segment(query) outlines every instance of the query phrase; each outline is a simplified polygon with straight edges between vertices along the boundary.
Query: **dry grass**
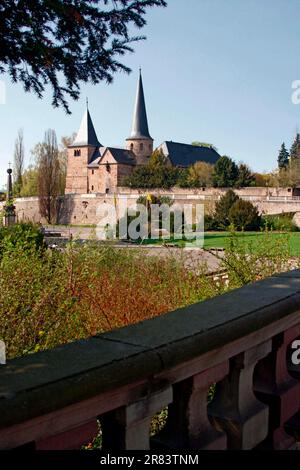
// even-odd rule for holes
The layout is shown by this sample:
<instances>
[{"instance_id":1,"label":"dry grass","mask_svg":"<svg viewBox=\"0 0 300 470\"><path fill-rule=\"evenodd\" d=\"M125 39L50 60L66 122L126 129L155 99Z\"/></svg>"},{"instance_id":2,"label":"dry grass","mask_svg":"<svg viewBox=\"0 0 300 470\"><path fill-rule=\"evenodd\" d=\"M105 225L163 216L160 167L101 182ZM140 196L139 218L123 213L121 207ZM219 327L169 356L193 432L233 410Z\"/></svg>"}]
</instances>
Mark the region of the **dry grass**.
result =
<instances>
[{"instance_id":1,"label":"dry grass","mask_svg":"<svg viewBox=\"0 0 300 470\"><path fill-rule=\"evenodd\" d=\"M156 316L178 308L218 294L222 290L204 275L197 275L187 271L181 262L174 259L159 259L155 257L145 257L142 253L110 248L100 248L91 243L85 247L77 247L70 245L65 252L46 251L42 253L34 249L24 251L21 247L4 253L1 263L0 280L0 336L6 343L9 358L33 352L123 326Z\"/></svg>"}]
</instances>

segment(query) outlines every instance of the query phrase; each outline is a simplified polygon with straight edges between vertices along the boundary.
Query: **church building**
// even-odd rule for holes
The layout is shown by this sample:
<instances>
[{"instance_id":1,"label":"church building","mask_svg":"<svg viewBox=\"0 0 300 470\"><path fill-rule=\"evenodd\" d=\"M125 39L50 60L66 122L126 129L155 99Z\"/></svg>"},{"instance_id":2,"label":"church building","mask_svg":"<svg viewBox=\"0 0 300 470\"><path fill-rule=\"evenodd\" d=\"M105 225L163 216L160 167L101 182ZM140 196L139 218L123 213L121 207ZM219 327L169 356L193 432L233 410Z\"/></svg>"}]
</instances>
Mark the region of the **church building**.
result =
<instances>
[{"instance_id":1,"label":"church building","mask_svg":"<svg viewBox=\"0 0 300 470\"><path fill-rule=\"evenodd\" d=\"M125 148L108 147L101 144L98 139L89 111L87 107L81 122L79 130L73 144L68 147L68 157L66 183L66 194L109 193L115 192L121 184L124 177L130 175L136 165L146 165L153 151L153 139L149 132L142 78L140 70L137 89L131 133L125 142ZM186 167L199 161L203 161L213 164L221 157L212 147L196 147L191 145L168 141L163 143L159 147L173 166Z\"/></svg>"}]
</instances>

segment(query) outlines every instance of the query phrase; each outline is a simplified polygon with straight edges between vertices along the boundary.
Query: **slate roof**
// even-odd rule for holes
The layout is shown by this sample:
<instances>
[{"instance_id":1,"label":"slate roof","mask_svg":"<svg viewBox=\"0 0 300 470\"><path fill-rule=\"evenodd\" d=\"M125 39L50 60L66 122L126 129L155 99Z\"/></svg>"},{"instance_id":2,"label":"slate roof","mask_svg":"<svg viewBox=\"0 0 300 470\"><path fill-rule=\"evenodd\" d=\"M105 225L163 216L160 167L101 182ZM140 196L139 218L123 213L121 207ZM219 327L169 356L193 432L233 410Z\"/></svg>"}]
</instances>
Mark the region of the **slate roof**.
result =
<instances>
[{"instance_id":1,"label":"slate roof","mask_svg":"<svg viewBox=\"0 0 300 470\"><path fill-rule=\"evenodd\" d=\"M74 142L71 146L72 147L86 146L88 145L96 147L102 147L97 137L91 117L88 109L86 109L81 122L80 127Z\"/></svg>"},{"instance_id":2,"label":"slate roof","mask_svg":"<svg viewBox=\"0 0 300 470\"><path fill-rule=\"evenodd\" d=\"M101 158L104 154L106 150L106 147L101 146L101 147L95 149L95 150L92 156L88 165L89 168L94 168L99 166L99 163Z\"/></svg>"},{"instance_id":3,"label":"slate roof","mask_svg":"<svg viewBox=\"0 0 300 470\"><path fill-rule=\"evenodd\" d=\"M116 161L116 162L121 164L136 165L136 160L133 152L129 150L119 148L107 147L105 150L109 150ZM103 159L105 156L106 151L105 151L103 155Z\"/></svg>"},{"instance_id":4,"label":"slate roof","mask_svg":"<svg viewBox=\"0 0 300 470\"><path fill-rule=\"evenodd\" d=\"M145 101L143 86L141 71L140 71L136 96L132 126L131 134L128 140L141 139L149 139L153 140L149 132Z\"/></svg>"},{"instance_id":5,"label":"slate roof","mask_svg":"<svg viewBox=\"0 0 300 470\"><path fill-rule=\"evenodd\" d=\"M194 164L199 161L203 161L214 165L221 156L212 148L206 147L199 147L188 144L174 142L172 141L166 141L157 148L162 149L165 156L169 158L173 166L186 167Z\"/></svg>"}]
</instances>

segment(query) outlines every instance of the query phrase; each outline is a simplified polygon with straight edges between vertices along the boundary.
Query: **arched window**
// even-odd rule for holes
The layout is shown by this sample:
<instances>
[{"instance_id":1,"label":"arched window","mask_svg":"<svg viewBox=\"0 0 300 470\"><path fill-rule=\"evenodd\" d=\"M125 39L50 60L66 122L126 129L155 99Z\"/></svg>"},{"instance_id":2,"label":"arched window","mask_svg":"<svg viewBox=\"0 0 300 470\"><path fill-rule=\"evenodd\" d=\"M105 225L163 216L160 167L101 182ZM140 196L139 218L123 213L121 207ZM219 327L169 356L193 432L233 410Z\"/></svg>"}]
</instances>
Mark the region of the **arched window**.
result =
<instances>
[{"instance_id":1,"label":"arched window","mask_svg":"<svg viewBox=\"0 0 300 470\"><path fill-rule=\"evenodd\" d=\"M132 152L134 148L134 144L132 142L130 145L130 149Z\"/></svg>"},{"instance_id":2,"label":"arched window","mask_svg":"<svg viewBox=\"0 0 300 470\"><path fill-rule=\"evenodd\" d=\"M92 175L94 175L94 168L92 171Z\"/></svg>"},{"instance_id":3,"label":"arched window","mask_svg":"<svg viewBox=\"0 0 300 470\"><path fill-rule=\"evenodd\" d=\"M94 186L93 185L91 186L92 192L94 190Z\"/></svg>"},{"instance_id":4,"label":"arched window","mask_svg":"<svg viewBox=\"0 0 300 470\"><path fill-rule=\"evenodd\" d=\"M76 149L75 151L74 149L74 156L80 156L81 154L81 150L80 149Z\"/></svg>"},{"instance_id":5,"label":"arched window","mask_svg":"<svg viewBox=\"0 0 300 470\"><path fill-rule=\"evenodd\" d=\"M111 168L109 163L107 161L106 164L106 170L109 174L111 172Z\"/></svg>"},{"instance_id":6,"label":"arched window","mask_svg":"<svg viewBox=\"0 0 300 470\"><path fill-rule=\"evenodd\" d=\"M144 144L142 143L140 143L140 151L143 151L144 147Z\"/></svg>"}]
</instances>

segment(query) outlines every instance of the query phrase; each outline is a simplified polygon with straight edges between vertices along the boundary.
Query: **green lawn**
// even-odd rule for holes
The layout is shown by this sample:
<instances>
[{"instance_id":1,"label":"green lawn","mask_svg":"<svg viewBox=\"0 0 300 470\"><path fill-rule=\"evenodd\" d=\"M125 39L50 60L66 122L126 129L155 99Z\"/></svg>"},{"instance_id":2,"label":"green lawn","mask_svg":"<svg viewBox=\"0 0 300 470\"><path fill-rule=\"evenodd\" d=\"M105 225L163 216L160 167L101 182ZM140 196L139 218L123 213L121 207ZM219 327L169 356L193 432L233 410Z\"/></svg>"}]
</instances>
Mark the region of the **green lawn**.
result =
<instances>
[{"instance_id":1,"label":"green lawn","mask_svg":"<svg viewBox=\"0 0 300 470\"><path fill-rule=\"evenodd\" d=\"M278 238L287 237L291 253L291 255L300 255L300 232L291 232L285 233L273 232L268 235L275 239ZM204 248L222 247L221 248L225 247L227 242L230 235L225 232L220 232L216 233L212 232L207 232L205 235L205 239ZM237 233L238 237L241 239L241 243L247 243L251 242L255 245L260 243L260 240L265 236L265 232L246 232L242 233Z\"/></svg>"},{"instance_id":2,"label":"green lawn","mask_svg":"<svg viewBox=\"0 0 300 470\"><path fill-rule=\"evenodd\" d=\"M226 247L227 242L230 235L228 232L206 232L205 235L204 248L208 249L213 248L222 248ZM287 237L290 248L291 255L300 255L300 232L289 232L285 233L279 232L273 232L268 235L277 239L278 238ZM253 243L254 245L259 244L262 237L266 236L264 232L245 232L243 233L237 233L237 235L240 239L242 243ZM175 244L179 246L184 246L185 242L181 240L175 241L177 240L166 240L165 243L170 244ZM144 240L143 244L161 244L164 242L161 240L149 240Z\"/></svg>"}]
</instances>

